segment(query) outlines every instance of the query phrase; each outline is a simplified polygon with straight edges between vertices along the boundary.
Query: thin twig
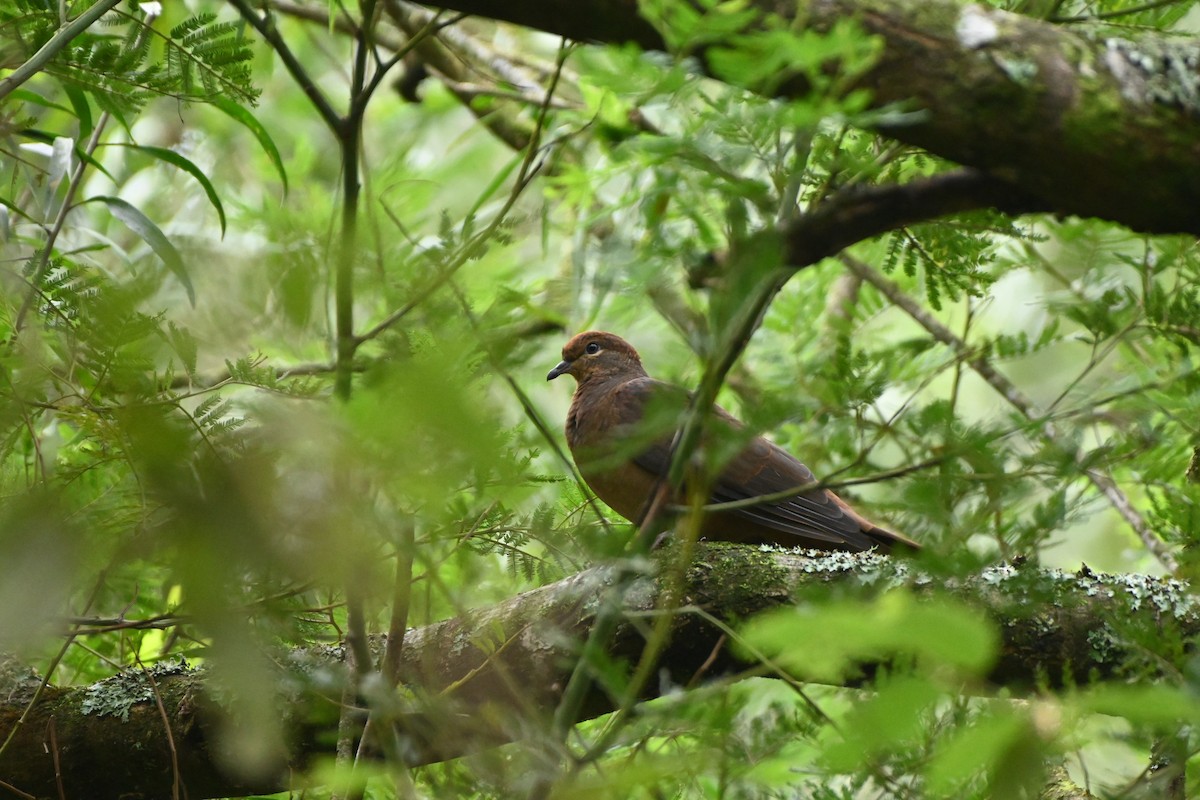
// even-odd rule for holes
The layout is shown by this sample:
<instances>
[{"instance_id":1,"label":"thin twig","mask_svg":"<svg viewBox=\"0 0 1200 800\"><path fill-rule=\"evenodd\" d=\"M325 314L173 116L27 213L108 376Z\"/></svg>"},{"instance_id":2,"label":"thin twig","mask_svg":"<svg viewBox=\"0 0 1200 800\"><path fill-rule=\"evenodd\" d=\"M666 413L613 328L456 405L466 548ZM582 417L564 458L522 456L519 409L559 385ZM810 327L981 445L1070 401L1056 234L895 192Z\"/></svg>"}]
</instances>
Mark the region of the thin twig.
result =
<instances>
[{"instance_id":1,"label":"thin twig","mask_svg":"<svg viewBox=\"0 0 1200 800\"><path fill-rule=\"evenodd\" d=\"M456 35L454 25L467 15L459 13L439 22L437 15L409 4L388 2L385 9L408 38L388 29L377 29L374 34L375 41L393 53L391 63L415 50L432 71L443 79L446 86L487 129L515 151L522 151L532 139L530 126L515 113L499 112L495 106L485 111L471 101L473 94L458 91L457 84L467 82L468 70L463 65L465 58L449 48L450 42L462 50L464 43L473 42L469 37ZM358 26L343 12L332 15L323 7L286 0L270 0L271 7L282 14L315 23L322 27L353 35ZM510 70L503 69L499 58L488 58L488 65L504 79ZM531 81L508 81L521 88Z\"/></svg>"},{"instance_id":2,"label":"thin twig","mask_svg":"<svg viewBox=\"0 0 1200 800\"><path fill-rule=\"evenodd\" d=\"M920 325L936 340L949 347L989 385L1025 417L1032 420L1041 416L1032 400L1026 396L984 357L975 352L962 340L938 321L898 286L864 262L844 253L838 258L849 270L873 286ZM1049 442L1069 455L1075 463L1081 466L1084 475L1103 495L1118 512L1147 548L1168 571L1175 573L1178 567L1176 559L1110 476L1094 467L1083 466L1085 454L1063 443L1052 423L1046 420L1040 427L1041 434Z\"/></svg>"},{"instance_id":3,"label":"thin twig","mask_svg":"<svg viewBox=\"0 0 1200 800\"><path fill-rule=\"evenodd\" d=\"M121 618L98 618L68 617L65 621L76 628L84 628L88 630L71 630L67 635L74 636L83 636L100 634L123 630L148 630L165 629L187 623L188 618L172 614L168 614L145 619L129 620Z\"/></svg>"},{"instance_id":4,"label":"thin twig","mask_svg":"<svg viewBox=\"0 0 1200 800\"><path fill-rule=\"evenodd\" d=\"M23 791L1 779L0 781L0 789L3 789L16 795L22 799L20 800L39 800L36 796Z\"/></svg>"},{"instance_id":5,"label":"thin twig","mask_svg":"<svg viewBox=\"0 0 1200 800\"><path fill-rule=\"evenodd\" d=\"M699 507L700 512L709 513L733 511L775 503L814 491L833 490L891 480L940 465L950 458L950 454L943 454L918 463L879 472L870 475L838 481L819 480L813 481L773 493L754 496L733 501L705 504ZM669 510L682 512L690 509L692 506L670 506Z\"/></svg>"},{"instance_id":6,"label":"thin twig","mask_svg":"<svg viewBox=\"0 0 1200 800\"><path fill-rule=\"evenodd\" d=\"M1123 8L1105 12L1064 17L1052 16L1046 21L1058 24L1083 23L1093 22L1101 20L1109 20L1180 4L1183 0L1153 0L1142 5Z\"/></svg>"},{"instance_id":7,"label":"thin twig","mask_svg":"<svg viewBox=\"0 0 1200 800\"><path fill-rule=\"evenodd\" d=\"M428 284L400 308L390 314L370 329L358 337L358 344L374 339L402 320L436 291L445 285L477 252L479 247L491 238L505 220L518 199L538 172L537 156L540 151L539 142L558 83L559 73L555 74L546 90L544 102L539 110L533 138L529 145L510 194L493 220L481 231L459 247L459 252ZM560 52L558 62L561 68L571 50L565 43Z\"/></svg>"},{"instance_id":8,"label":"thin twig","mask_svg":"<svg viewBox=\"0 0 1200 800\"><path fill-rule=\"evenodd\" d=\"M157 708L164 725L164 730L169 750L173 775L171 795L173 800L180 800L180 792L182 784L182 778L179 763L178 754L169 717L165 708L158 685L151 671L144 666L139 659L137 663L150 684Z\"/></svg>"},{"instance_id":9,"label":"thin twig","mask_svg":"<svg viewBox=\"0 0 1200 800\"><path fill-rule=\"evenodd\" d=\"M484 74L478 65L483 64L501 81L522 90L530 90L540 87L541 79L519 64L478 40L461 27L452 27L439 32L439 43L449 54L460 62L461 66L453 68L443 59L431 65L452 79L466 82L468 70L480 74ZM398 26L410 34L423 25L427 25L434 12L413 3L400 0L385 0L388 12ZM578 80L574 74L556 64L542 72L550 80L556 72L565 76L570 83L577 84ZM427 56L426 51L422 50L420 55Z\"/></svg>"},{"instance_id":10,"label":"thin twig","mask_svg":"<svg viewBox=\"0 0 1200 800\"><path fill-rule=\"evenodd\" d=\"M327 126L336 134L341 124L341 118L323 92L319 89L278 31L270 14L261 16L252 9L246 0L229 0L243 18L268 42L279 57L295 82L299 85Z\"/></svg>"},{"instance_id":11,"label":"thin twig","mask_svg":"<svg viewBox=\"0 0 1200 800\"><path fill-rule=\"evenodd\" d=\"M503 89L493 86L474 84L459 82L446 78L441 82L461 100L467 101L482 97L506 100L531 105L540 104L544 99L540 93L524 92ZM579 110L583 108L582 104L560 100L556 100L551 103L551 107L555 110Z\"/></svg>"},{"instance_id":12,"label":"thin twig","mask_svg":"<svg viewBox=\"0 0 1200 800\"><path fill-rule=\"evenodd\" d=\"M51 716L47 723L49 739L49 744L54 772L56 787L58 794L59 800L66 800L65 788L62 779L60 753L57 740L56 725L55 717Z\"/></svg>"},{"instance_id":13,"label":"thin twig","mask_svg":"<svg viewBox=\"0 0 1200 800\"><path fill-rule=\"evenodd\" d=\"M393 587L392 610L386 645L380 670L390 687L396 687L400 679L400 663L409 616L413 578L414 532L411 521L401 521L400 538L395 552L396 564Z\"/></svg>"}]
</instances>

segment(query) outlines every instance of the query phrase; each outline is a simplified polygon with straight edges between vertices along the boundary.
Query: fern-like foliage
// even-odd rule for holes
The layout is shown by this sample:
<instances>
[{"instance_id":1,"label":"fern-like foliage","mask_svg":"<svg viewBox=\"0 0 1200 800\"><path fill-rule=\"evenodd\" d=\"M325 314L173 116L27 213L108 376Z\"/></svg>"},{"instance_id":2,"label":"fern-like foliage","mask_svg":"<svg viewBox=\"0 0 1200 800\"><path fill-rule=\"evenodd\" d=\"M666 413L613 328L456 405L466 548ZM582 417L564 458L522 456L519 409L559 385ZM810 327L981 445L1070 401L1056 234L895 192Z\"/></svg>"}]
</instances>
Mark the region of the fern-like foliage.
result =
<instances>
[{"instance_id":1,"label":"fern-like foliage","mask_svg":"<svg viewBox=\"0 0 1200 800\"><path fill-rule=\"evenodd\" d=\"M216 14L209 13L192 17L173 28L164 42L166 49L165 72L179 87L180 93L186 97L202 97L235 95L252 102L258 93L243 94L243 89L250 86L250 67L251 53L244 40L240 38L238 25L231 22L216 22Z\"/></svg>"},{"instance_id":2,"label":"fern-like foliage","mask_svg":"<svg viewBox=\"0 0 1200 800\"><path fill-rule=\"evenodd\" d=\"M312 397L324 390L322 382L305 376L281 376L275 368L267 365L262 355L244 357L236 360L226 360L225 365L231 382L294 397Z\"/></svg>"},{"instance_id":3,"label":"fern-like foliage","mask_svg":"<svg viewBox=\"0 0 1200 800\"><path fill-rule=\"evenodd\" d=\"M532 583L546 583L561 578L572 565L564 564L560 554L553 549L542 550L536 543L550 541L556 511L552 505L542 505L529 515L517 515L500 504L479 520L476 528L466 540L466 544L476 553L499 555L510 577Z\"/></svg>"},{"instance_id":4,"label":"fern-like foliage","mask_svg":"<svg viewBox=\"0 0 1200 800\"><path fill-rule=\"evenodd\" d=\"M907 276L916 277L919 268L922 274L928 302L935 310L941 310L944 298L957 302L962 296L982 297L999 276L989 268L994 256L996 241L1002 238L1025 241L1035 241L1039 238L993 212L974 212L953 223L942 221L916 226L891 234L883 267L885 272L892 272L899 266Z\"/></svg>"},{"instance_id":5,"label":"fern-like foliage","mask_svg":"<svg viewBox=\"0 0 1200 800\"><path fill-rule=\"evenodd\" d=\"M154 97L169 96L185 102L205 102L222 96L244 103L254 103L258 93L251 84L249 64L252 54L233 23L217 22L214 14L208 13L190 17L164 34L137 15L115 9L56 53L44 70L66 84L87 91L101 108L117 114L132 112ZM26 59L44 45L59 31L58 5L52 0L15 0L0 7L0 31Z\"/></svg>"},{"instance_id":6,"label":"fern-like foliage","mask_svg":"<svg viewBox=\"0 0 1200 800\"><path fill-rule=\"evenodd\" d=\"M222 442L245 423L245 418L233 415L233 403L214 393L205 398L190 415L198 433L212 445Z\"/></svg>"}]
</instances>

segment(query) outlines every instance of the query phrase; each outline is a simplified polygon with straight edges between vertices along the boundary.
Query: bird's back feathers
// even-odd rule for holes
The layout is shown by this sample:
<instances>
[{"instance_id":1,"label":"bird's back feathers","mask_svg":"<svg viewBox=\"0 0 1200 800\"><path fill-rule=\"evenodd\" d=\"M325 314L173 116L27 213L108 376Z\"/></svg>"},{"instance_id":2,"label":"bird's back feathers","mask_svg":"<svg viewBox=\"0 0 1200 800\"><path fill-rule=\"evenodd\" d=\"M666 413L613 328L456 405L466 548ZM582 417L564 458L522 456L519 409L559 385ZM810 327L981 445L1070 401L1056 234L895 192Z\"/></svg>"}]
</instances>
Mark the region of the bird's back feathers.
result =
<instances>
[{"instance_id":1,"label":"bird's back feathers","mask_svg":"<svg viewBox=\"0 0 1200 800\"><path fill-rule=\"evenodd\" d=\"M567 441L586 480L599 497L624 516L636 522L645 513L647 502L670 467L670 440L690 399L687 391L646 377L639 364L638 375L610 375L603 381L581 381L573 399L567 422ZM895 544L916 548L912 541L871 524L829 490L815 489L781 500L728 511L709 513L701 531L707 538L855 551L877 548L888 552ZM811 471L796 458L762 437L753 437L726 463L712 484L710 503L730 502L779 493L817 481ZM744 435L743 425L722 409L715 407L717 439Z\"/></svg>"}]
</instances>

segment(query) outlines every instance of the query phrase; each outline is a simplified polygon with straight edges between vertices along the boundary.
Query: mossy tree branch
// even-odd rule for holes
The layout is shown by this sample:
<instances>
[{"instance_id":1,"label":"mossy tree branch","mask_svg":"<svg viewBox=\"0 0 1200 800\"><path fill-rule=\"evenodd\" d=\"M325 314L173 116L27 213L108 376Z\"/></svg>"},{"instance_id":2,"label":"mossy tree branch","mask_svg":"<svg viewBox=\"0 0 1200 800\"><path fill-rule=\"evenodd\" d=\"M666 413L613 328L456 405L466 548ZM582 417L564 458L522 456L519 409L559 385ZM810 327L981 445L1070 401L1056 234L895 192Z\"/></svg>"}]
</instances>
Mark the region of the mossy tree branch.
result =
<instances>
[{"instance_id":1,"label":"mossy tree branch","mask_svg":"<svg viewBox=\"0 0 1200 800\"><path fill-rule=\"evenodd\" d=\"M739 657L727 644L726 632L757 612L799 602L812 591L884 591L896 585L919 585L919 593L947 592L990 613L1002 634L1003 648L989 675L991 683L1018 692L1040 685L1111 678L1129 670L1144 674L1156 658L1121 633L1130 630L1176 631L1182 637L1200 632L1200 610L1181 582L1137 576L1070 575L1028 567L999 567L952 585L914 578L886 558L867 554L813 557L797 552L765 552L745 546L702 545L684 584L684 606L674 614L671 639L660 664L677 685L687 685L701 670L706 679L735 676L760 667ZM332 648L297 651L282 660L279 690L294 745L272 774L232 779L220 770L220 744L209 737L220 709L207 698L205 672L166 669L152 683L132 672L94 686L52 690L18 733L0 768L10 786L33 797L56 797L55 762L59 762L66 796L87 796L99 800L132 794L167 796L174 776L156 692L170 722L183 784L192 798L227 796L284 789L289 769L326 748L337 719L344 650ZM399 666L401 680L421 702L418 711L398 713L396 719L418 762L433 762L483 747L536 735L559 699L574 660L574 650L586 634L615 571L600 566L463 617L408 631ZM648 576L637 581L624 596L626 615L612 640L609 656L633 661L643 648L644 616L656 612L658 581ZM5 736L24 706L20 680L8 678L0 709L0 734ZM612 695L596 688L584 703L583 716L594 717L612 709ZM0 786L0 798L18 795Z\"/></svg>"},{"instance_id":2,"label":"mossy tree branch","mask_svg":"<svg viewBox=\"0 0 1200 800\"><path fill-rule=\"evenodd\" d=\"M1111 220L1148 233L1200 233L1200 158L1200 109L1195 100L1200 41L1147 34L1133 39L1092 31L1083 26L1066 27L956 0L805 0L786 2L754 0L760 11L819 30L853 18L883 43L881 56L852 88L870 89L874 108L897 107L912 113L882 116L875 126L879 131L1004 181L1031 197L1039 209ZM666 49L662 35L638 14L634 0L581 0L565 15L555 0L441 0L427 4L516 23L588 42L634 42L648 49ZM801 96L809 89L802 80L775 89L786 95Z\"/></svg>"}]
</instances>

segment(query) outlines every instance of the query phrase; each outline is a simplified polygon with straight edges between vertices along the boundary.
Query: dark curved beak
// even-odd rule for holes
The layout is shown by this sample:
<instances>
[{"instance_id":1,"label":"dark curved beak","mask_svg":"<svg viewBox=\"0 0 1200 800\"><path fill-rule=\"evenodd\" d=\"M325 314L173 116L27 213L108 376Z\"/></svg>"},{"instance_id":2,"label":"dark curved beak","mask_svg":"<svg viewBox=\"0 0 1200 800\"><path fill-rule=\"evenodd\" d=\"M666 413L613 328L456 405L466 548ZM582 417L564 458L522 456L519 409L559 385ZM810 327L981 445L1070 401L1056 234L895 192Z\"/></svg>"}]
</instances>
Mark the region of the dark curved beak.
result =
<instances>
[{"instance_id":1,"label":"dark curved beak","mask_svg":"<svg viewBox=\"0 0 1200 800\"><path fill-rule=\"evenodd\" d=\"M569 372L572 366L572 362L565 360L558 363L547 375L547 381L553 380L561 375Z\"/></svg>"}]
</instances>

